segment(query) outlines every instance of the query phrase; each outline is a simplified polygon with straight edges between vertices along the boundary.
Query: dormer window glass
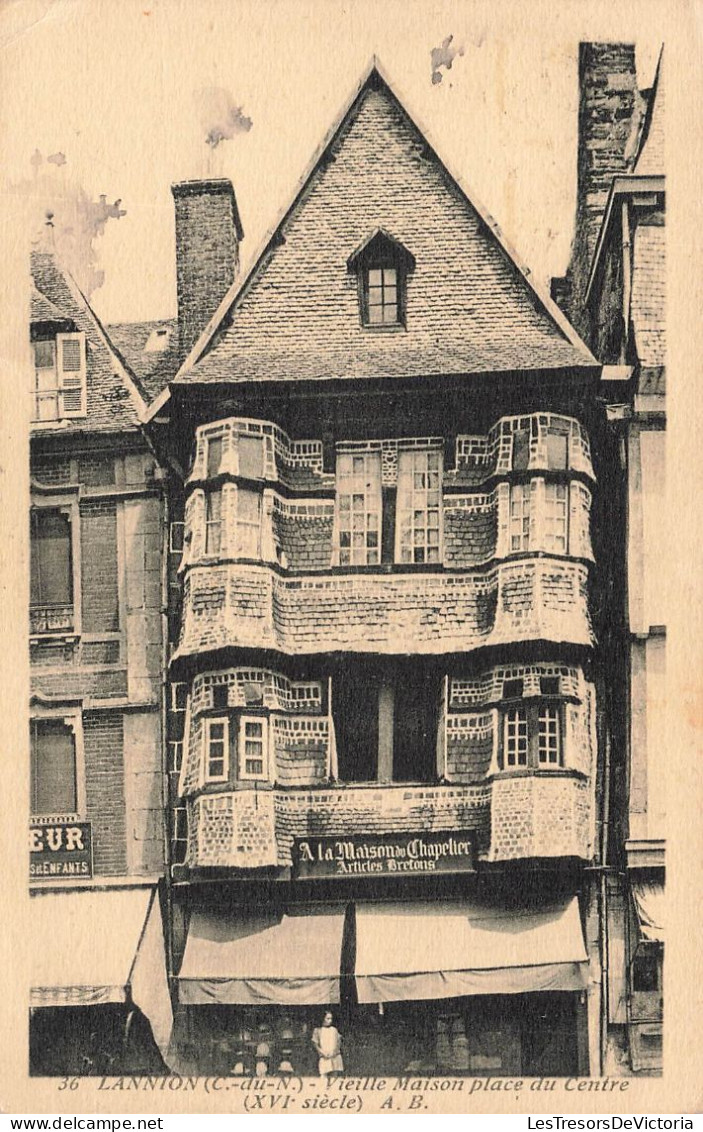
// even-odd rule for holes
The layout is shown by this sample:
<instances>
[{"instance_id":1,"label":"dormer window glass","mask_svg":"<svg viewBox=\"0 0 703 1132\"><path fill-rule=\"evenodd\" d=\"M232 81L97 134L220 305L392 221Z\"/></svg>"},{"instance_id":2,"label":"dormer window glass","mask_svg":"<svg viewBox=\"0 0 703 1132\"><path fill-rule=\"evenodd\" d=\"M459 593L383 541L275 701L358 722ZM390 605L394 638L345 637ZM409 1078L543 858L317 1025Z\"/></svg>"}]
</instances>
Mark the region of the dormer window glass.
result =
<instances>
[{"instance_id":1,"label":"dormer window glass","mask_svg":"<svg viewBox=\"0 0 703 1132\"><path fill-rule=\"evenodd\" d=\"M375 329L404 326L406 319L406 299L408 275L414 270L415 262L410 252L398 241L381 229L377 229L347 260L348 270L357 274L359 295L361 324L366 328Z\"/></svg>"},{"instance_id":2,"label":"dormer window glass","mask_svg":"<svg viewBox=\"0 0 703 1132\"><path fill-rule=\"evenodd\" d=\"M368 324L373 325L390 325L399 323L398 283L398 273L396 267L380 267L368 269L366 282L367 294L367 306Z\"/></svg>"}]
</instances>

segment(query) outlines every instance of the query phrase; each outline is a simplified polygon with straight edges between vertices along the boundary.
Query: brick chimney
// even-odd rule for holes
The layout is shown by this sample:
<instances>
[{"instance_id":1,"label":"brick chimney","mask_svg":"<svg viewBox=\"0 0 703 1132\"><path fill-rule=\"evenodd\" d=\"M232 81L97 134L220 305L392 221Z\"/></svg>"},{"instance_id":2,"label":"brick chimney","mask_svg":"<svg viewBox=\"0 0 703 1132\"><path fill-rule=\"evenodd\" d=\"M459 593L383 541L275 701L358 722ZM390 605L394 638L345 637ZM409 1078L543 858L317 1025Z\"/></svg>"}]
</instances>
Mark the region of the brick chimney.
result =
<instances>
[{"instance_id":1,"label":"brick chimney","mask_svg":"<svg viewBox=\"0 0 703 1132\"><path fill-rule=\"evenodd\" d=\"M243 233L233 186L229 179L207 179L181 182L172 186L175 209L177 291L180 360L185 358L229 289L239 271L239 246Z\"/></svg>"},{"instance_id":2,"label":"brick chimney","mask_svg":"<svg viewBox=\"0 0 703 1132\"><path fill-rule=\"evenodd\" d=\"M553 280L552 295L568 304L567 313L578 330L587 337L587 319L582 303L594 252L613 177L629 170L633 154L633 133L638 129L643 105L637 86L634 45L619 43L581 43L579 50L579 89L577 191L576 223L569 268L565 280Z\"/></svg>"}]
</instances>

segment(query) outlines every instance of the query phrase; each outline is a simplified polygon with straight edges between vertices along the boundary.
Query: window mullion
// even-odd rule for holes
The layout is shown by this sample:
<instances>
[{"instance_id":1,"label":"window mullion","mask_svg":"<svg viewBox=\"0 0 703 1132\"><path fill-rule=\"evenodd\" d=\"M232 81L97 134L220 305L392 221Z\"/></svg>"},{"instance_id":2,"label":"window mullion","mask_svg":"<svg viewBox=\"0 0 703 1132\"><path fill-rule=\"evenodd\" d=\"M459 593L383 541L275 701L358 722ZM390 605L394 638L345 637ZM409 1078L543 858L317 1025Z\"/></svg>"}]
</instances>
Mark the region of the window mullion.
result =
<instances>
[{"instance_id":1,"label":"window mullion","mask_svg":"<svg viewBox=\"0 0 703 1132\"><path fill-rule=\"evenodd\" d=\"M528 705L527 711L528 725L528 765L530 769L539 769L539 703L533 703Z\"/></svg>"}]
</instances>

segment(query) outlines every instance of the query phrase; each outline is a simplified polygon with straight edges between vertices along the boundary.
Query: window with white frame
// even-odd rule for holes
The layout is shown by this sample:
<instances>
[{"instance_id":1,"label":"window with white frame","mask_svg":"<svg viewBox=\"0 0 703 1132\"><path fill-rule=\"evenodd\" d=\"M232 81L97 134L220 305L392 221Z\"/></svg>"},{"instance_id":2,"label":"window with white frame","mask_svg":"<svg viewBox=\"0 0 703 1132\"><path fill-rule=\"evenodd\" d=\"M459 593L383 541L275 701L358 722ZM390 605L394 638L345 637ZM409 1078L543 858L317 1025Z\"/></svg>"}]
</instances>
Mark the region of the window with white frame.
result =
<instances>
[{"instance_id":1,"label":"window with white frame","mask_svg":"<svg viewBox=\"0 0 703 1132\"><path fill-rule=\"evenodd\" d=\"M226 716L217 718L205 718L204 723L204 777L206 782L225 781L229 778L229 720Z\"/></svg>"},{"instance_id":2,"label":"window with white frame","mask_svg":"<svg viewBox=\"0 0 703 1132\"><path fill-rule=\"evenodd\" d=\"M205 521L205 555L219 555L221 550L222 538L222 491L218 489L206 492Z\"/></svg>"},{"instance_id":3,"label":"window with white frame","mask_svg":"<svg viewBox=\"0 0 703 1132\"><path fill-rule=\"evenodd\" d=\"M539 707L538 714L538 762L540 766L556 767L561 765L560 714L557 705L544 704Z\"/></svg>"},{"instance_id":4,"label":"window with white frame","mask_svg":"<svg viewBox=\"0 0 703 1132\"><path fill-rule=\"evenodd\" d=\"M527 711L525 707L512 707L506 712L504 718L504 731L503 764L504 768L524 767L528 765L528 726Z\"/></svg>"},{"instance_id":5,"label":"window with white frame","mask_svg":"<svg viewBox=\"0 0 703 1132\"><path fill-rule=\"evenodd\" d=\"M261 511L262 499L259 492L253 491L238 487L236 499L236 554L241 557L255 559L259 559L261 555Z\"/></svg>"},{"instance_id":6,"label":"window with white frame","mask_svg":"<svg viewBox=\"0 0 703 1132\"><path fill-rule=\"evenodd\" d=\"M533 699L505 707L502 714L502 746L500 758L501 769L508 770L521 768L542 769L554 769L564 766L563 733L563 706L559 701L549 702Z\"/></svg>"},{"instance_id":7,"label":"window with white frame","mask_svg":"<svg viewBox=\"0 0 703 1132\"><path fill-rule=\"evenodd\" d=\"M268 779L268 722L266 718L257 716L241 716L240 721L239 750L239 778L243 780Z\"/></svg>"},{"instance_id":8,"label":"window with white frame","mask_svg":"<svg viewBox=\"0 0 703 1132\"><path fill-rule=\"evenodd\" d=\"M30 631L34 634L66 631L74 629L74 593L72 531L71 514L68 508L32 508L30 515Z\"/></svg>"},{"instance_id":9,"label":"window with white frame","mask_svg":"<svg viewBox=\"0 0 703 1132\"><path fill-rule=\"evenodd\" d=\"M442 451L425 449L400 451L398 455L398 480L396 526L396 560L403 564L440 564L442 560Z\"/></svg>"},{"instance_id":10,"label":"window with white frame","mask_svg":"<svg viewBox=\"0 0 703 1132\"><path fill-rule=\"evenodd\" d=\"M33 342L34 357L33 420L38 422L57 421L67 418L86 416L86 347L85 336L82 332L58 334L54 337L39 339Z\"/></svg>"},{"instance_id":11,"label":"window with white frame","mask_svg":"<svg viewBox=\"0 0 703 1132\"><path fill-rule=\"evenodd\" d=\"M381 453L377 451L357 453L341 453L337 455L336 476L337 537L337 553L339 566L380 564L381 545L382 490L381 485Z\"/></svg>"},{"instance_id":12,"label":"window with white frame","mask_svg":"<svg viewBox=\"0 0 703 1132\"><path fill-rule=\"evenodd\" d=\"M47 815L72 815L79 812L76 740L75 728L64 719L52 718L36 718L31 721L30 784L30 811L33 816Z\"/></svg>"},{"instance_id":13,"label":"window with white frame","mask_svg":"<svg viewBox=\"0 0 703 1132\"><path fill-rule=\"evenodd\" d=\"M544 549L556 554L566 554L568 550L568 488L567 484L551 483L546 483L545 490L544 545Z\"/></svg>"},{"instance_id":14,"label":"window with white frame","mask_svg":"<svg viewBox=\"0 0 703 1132\"><path fill-rule=\"evenodd\" d=\"M207 479L217 476L221 469L224 446L224 437L222 432L214 433L205 437L205 466Z\"/></svg>"},{"instance_id":15,"label":"window with white frame","mask_svg":"<svg viewBox=\"0 0 703 1132\"><path fill-rule=\"evenodd\" d=\"M240 432L237 437L238 474L244 478L255 479L262 479L264 475L265 460L264 437Z\"/></svg>"},{"instance_id":16,"label":"window with white frame","mask_svg":"<svg viewBox=\"0 0 703 1132\"><path fill-rule=\"evenodd\" d=\"M512 485L510 493L510 522L509 526L510 546L511 553L525 552L529 550L530 540L530 509L531 487L530 482Z\"/></svg>"},{"instance_id":17,"label":"window with white frame","mask_svg":"<svg viewBox=\"0 0 703 1132\"><path fill-rule=\"evenodd\" d=\"M562 470L568 468L568 441L569 439L567 431L558 431L555 429L549 431L546 437L547 467L551 469L557 469Z\"/></svg>"}]
</instances>

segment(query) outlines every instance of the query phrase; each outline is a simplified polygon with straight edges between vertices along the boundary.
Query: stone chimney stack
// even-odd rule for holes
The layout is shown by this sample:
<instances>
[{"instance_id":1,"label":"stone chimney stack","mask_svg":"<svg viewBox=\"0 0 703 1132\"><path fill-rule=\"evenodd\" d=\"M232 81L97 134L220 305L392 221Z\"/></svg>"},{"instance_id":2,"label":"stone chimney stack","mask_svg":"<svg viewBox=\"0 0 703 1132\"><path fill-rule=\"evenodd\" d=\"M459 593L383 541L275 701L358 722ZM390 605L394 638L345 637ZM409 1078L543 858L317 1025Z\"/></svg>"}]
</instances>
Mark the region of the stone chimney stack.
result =
<instances>
[{"instance_id":1,"label":"stone chimney stack","mask_svg":"<svg viewBox=\"0 0 703 1132\"><path fill-rule=\"evenodd\" d=\"M633 150L633 136L640 124L642 104L637 85L634 44L618 43L581 43L579 50L579 90L577 192L577 215L569 268L565 280L553 280L552 291L554 297L568 304L567 314L581 334L587 334L586 318L582 305L591 264L613 177L629 171Z\"/></svg>"},{"instance_id":2,"label":"stone chimney stack","mask_svg":"<svg viewBox=\"0 0 703 1132\"><path fill-rule=\"evenodd\" d=\"M235 279L239 269L239 246L243 233L233 186L229 179L207 179L181 182L172 186L175 209L177 291L180 361L184 360Z\"/></svg>"}]
</instances>

